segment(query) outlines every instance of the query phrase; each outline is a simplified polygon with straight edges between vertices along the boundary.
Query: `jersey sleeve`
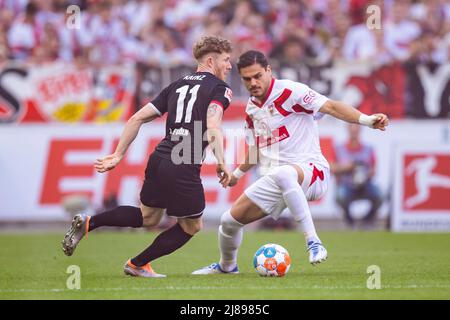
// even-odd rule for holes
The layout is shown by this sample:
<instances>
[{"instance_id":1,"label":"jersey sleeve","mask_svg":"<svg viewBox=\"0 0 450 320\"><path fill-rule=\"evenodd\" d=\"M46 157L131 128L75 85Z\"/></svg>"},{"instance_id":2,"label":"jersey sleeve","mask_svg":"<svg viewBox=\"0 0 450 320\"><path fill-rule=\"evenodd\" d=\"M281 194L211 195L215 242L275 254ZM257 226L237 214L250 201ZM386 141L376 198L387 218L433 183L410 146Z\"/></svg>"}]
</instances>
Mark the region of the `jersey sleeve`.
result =
<instances>
[{"instance_id":1,"label":"jersey sleeve","mask_svg":"<svg viewBox=\"0 0 450 320\"><path fill-rule=\"evenodd\" d=\"M329 100L327 97L317 92L306 85L298 83L296 83L295 94L294 100L296 104L292 107L294 112L300 112L302 111L316 115L321 107Z\"/></svg>"},{"instance_id":2,"label":"jersey sleeve","mask_svg":"<svg viewBox=\"0 0 450 320\"><path fill-rule=\"evenodd\" d=\"M153 108L158 112L160 116L167 112L168 108L168 97L170 90L171 86L169 85L168 87L164 88L156 98L150 102L149 106Z\"/></svg>"},{"instance_id":3,"label":"jersey sleeve","mask_svg":"<svg viewBox=\"0 0 450 320\"><path fill-rule=\"evenodd\" d=\"M228 108L231 102L232 98L232 90L228 87L224 85L217 85L213 90L212 98L210 103L216 103L222 107L224 111Z\"/></svg>"}]
</instances>

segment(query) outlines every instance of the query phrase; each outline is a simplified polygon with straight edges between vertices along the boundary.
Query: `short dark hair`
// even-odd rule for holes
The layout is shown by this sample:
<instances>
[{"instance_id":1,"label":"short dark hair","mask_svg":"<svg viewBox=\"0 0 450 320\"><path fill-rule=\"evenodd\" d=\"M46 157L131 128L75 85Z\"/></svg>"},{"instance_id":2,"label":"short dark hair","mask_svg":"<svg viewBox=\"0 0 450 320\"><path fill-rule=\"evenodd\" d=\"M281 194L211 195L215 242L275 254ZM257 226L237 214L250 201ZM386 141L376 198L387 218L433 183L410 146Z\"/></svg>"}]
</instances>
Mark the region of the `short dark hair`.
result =
<instances>
[{"instance_id":1,"label":"short dark hair","mask_svg":"<svg viewBox=\"0 0 450 320\"><path fill-rule=\"evenodd\" d=\"M26 5L25 10L26 15L30 16L34 16L38 13L39 9L36 3L32 1L31 1Z\"/></svg>"},{"instance_id":2,"label":"short dark hair","mask_svg":"<svg viewBox=\"0 0 450 320\"><path fill-rule=\"evenodd\" d=\"M220 54L225 52L229 54L232 50L231 43L226 39L216 36L206 36L202 38L197 42L196 42L193 48L193 54L196 60L200 59L207 54L212 53L216 53Z\"/></svg>"},{"instance_id":3,"label":"short dark hair","mask_svg":"<svg viewBox=\"0 0 450 320\"><path fill-rule=\"evenodd\" d=\"M269 65L268 61L266 57L262 52L254 50L251 50L244 53L240 56L238 60L237 65L238 70L240 70L243 68L250 66L254 64L260 64L263 68L267 68L268 64Z\"/></svg>"}]
</instances>

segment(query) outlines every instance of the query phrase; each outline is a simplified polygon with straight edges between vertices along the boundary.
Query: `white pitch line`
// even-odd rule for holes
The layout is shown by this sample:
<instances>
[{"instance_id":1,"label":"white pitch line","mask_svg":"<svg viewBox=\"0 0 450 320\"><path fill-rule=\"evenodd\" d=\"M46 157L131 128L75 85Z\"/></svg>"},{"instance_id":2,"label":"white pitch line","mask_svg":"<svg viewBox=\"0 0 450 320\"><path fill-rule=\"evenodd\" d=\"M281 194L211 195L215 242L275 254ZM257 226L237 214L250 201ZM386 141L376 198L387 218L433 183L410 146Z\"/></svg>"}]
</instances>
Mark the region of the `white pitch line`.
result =
<instances>
[{"instance_id":1,"label":"white pitch line","mask_svg":"<svg viewBox=\"0 0 450 320\"><path fill-rule=\"evenodd\" d=\"M73 289L56 288L54 289L24 289L0 290L0 294L5 293L49 293L72 292L105 292L137 291L165 291L176 290L180 291L185 290L240 290L244 289L257 290L265 289L272 290L302 289L313 290L351 290L368 289L364 286L320 286L310 286L306 287L304 286L260 287L236 287L214 286L193 286L183 287L177 286L155 287L141 287L120 288L122 287L114 288L90 288L77 290ZM450 284L446 285L416 285L391 285L382 286L381 289L450 289Z\"/></svg>"}]
</instances>

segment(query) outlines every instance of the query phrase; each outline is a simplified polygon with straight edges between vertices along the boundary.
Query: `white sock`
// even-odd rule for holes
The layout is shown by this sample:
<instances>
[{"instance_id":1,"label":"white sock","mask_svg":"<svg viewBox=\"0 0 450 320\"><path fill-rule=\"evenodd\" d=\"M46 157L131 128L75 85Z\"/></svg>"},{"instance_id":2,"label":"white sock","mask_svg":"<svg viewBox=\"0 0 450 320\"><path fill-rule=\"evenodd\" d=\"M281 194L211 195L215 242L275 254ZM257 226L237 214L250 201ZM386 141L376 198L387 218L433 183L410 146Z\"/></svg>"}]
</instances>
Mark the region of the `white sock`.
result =
<instances>
[{"instance_id":1,"label":"white sock","mask_svg":"<svg viewBox=\"0 0 450 320\"><path fill-rule=\"evenodd\" d=\"M270 174L282 191L284 201L294 217L300 224L305 237L306 243L312 241L316 242L320 240L317 234L313 221L308 202L302 188L298 182L298 175L296 169L288 164L279 168Z\"/></svg>"},{"instance_id":2,"label":"white sock","mask_svg":"<svg viewBox=\"0 0 450 320\"><path fill-rule=\"evenodd\" d=\"M300 225L305 237L307 243L311 241L315 242L320 241L317 234L307 200L300 186L297 188L291 189L283 193L283 197L285 202L287 206L294 216L297 221L299 221Z\"/></svg>"},{"instance_id":3,"label":"white sock","mask_svg":"<svg viewBox=\"0 0 450 320\"><path fill-rule=\"evenodd\" d=\"M241 244L243 237L243 227L244 225L240 223L232 217L229 210L222 215L218 233L219 243L219 247L221 255L219 264L222 269L227 272L233 270L237 265L237 257L238 249Z\"/></svg>"}]
</instances>

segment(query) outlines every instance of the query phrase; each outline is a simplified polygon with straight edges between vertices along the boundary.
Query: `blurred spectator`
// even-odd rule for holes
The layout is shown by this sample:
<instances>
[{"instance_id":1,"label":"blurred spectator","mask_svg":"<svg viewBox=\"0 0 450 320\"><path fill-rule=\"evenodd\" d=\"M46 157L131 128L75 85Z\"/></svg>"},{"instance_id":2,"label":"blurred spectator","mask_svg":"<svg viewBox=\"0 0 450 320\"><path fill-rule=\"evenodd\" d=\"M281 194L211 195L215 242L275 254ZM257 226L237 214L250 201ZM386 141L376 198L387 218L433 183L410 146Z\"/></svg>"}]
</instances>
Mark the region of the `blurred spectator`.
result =
<instances>
[{"instance_id":1,"label":"blurred spectator","mask_svg":"<svg viewBox=\"0 0 450 320\"><path fill-rule=\"evenodd\" d=\"M225 37L225 30L226 26L225 23L226 19L226 15L224 11L219 7L214 7L203 19L202 23L193 26L192 28L188 33L185 43L187 44L188 49L189 53L192 49L191 45L196 42L196 40L201 38L204 34L211 35L215 35Z\"/></svg>"},{"instance_id":2,"label":"blurred spectator","mask_svg":"<svg viewBox=\"0 0 450 320\"><path fill-rule=\"evenodd\" d=\"M85 38L84 45L89 49L89 60L95 64L114 64L120 62L122 53L121 46L125 37L125 27L123 21L114 17L111 3L107 1L99 3L98 11L98 15L93 16L88 30L89 36Z\"/></svg>"},{"instance_id":3,"label":"blurred spectator","mask_svg":"<svg viewBox=\"0 0 450 320\"><path fill-rule=\"evenodd\" d=\"M135 1L125 1L124 7L119 8L118 15L122 15L129 25L128 34L129 34L135 37L139 36L142 30L145 26L152 18L152 13L155 9L156 5L152 2L141 0L137 0Z\"/></svg>"},{"instance_id":4,"label":"blurred spectator","mask_svg":"<svg viewBox=\"0 0 450 320\"><path fill-rule=\"evenodd\" d=\"M281 33L277 35L278 41L283 41L288 38L295 37L303 41L308 41L309 35L312 29L313 25L312 17L313 13L308 11L306 7L304 2L301 1L287 0L286 6L283 14L284 16L278 21L281 25Z\"/></svg>"},{"instance_id":5,"label":"blurred spectator","mask_svg":"<svg viewBox=\"0 0 450 320\"><path fill-rule=\"evenodd\" d=\"M373 32L367 28L366 23L354 25L349 28L349 29L344 40L343 49L343 56L346 60L350 61L367 60L373 57L377 52L377 43L376 38Z\"/></svg>"},{"instance_id":6,"label":"blurred spectator","mask_svg":"<svg viewBox=\"0 0 450 320\"><path fill-rule=\"evenodd\" d=\"M371 1L370 3L366 1L352 1L351 11L352 13L352 20L356 23L349 28L345 37L342 50L342 57L348 61L371 61L377 63L388 63L393 59L386 45L386 34L381 24L378 28L375 26L367 27L366 14L368 5L378 5L382 13L384 7L382 1Z\"/></svg>"},{"instance_id":7,"label":"blurred spectator","mask_svg":"<svg viewBox=\"0 0 450 320\"><path fill-rule=\"evenodd\" d=\"M271 53L271 57L278 62L280 66L285 66L298 67L299 64L305 63L305 47L302 41L298 38L290 37L280 44L278 48L277 48Z\"/></svg>"},{"instance_id":8,"label":"blurred spectator","mask_svg":"<svg viewBox=\"0 0 450 320\"><path fill-rule=\"evenodd\" d=\"M365 0L350 0L349 2L348 9L347 9L350 16L352 25L358 25L365 24L366 9L368 5L373 4L371 3L375 1L371 1Z\"/></svg>"},{"instance_id":9,"label":"blurred spectator","mask_svg":"<svg viewBox=\"0 0 450 320\"><path fill-rule=\"evenodd\" d=\"M177 30L181 32L185 31L189 29L193 26L201 21L208 13L211 4L208 4L208 1L192 0L181 0L177 1L167 1L169 4L166 11L164 15L164 22L166 26Z\"/></svg>"},{"instance_id":10,"label":"blurred spectator","mask_svg":"<svg viewBox=\"0 0 450 320\"><path fill-rule=\"evenodd\" d=\"M421 33L420 35L412 45L411 54L411 59L420 62L425 62L444 63L449 61L450 35L450 3L447 1L434 0L430 1L419 1L413 4L410 11L413 20L420 25Z\"/></svg>"},{"instance_id":11,"label":"blurred spectator","mask_svg":"<svg viewBox=\"0 0 450 320\"><path fill-rule=\"evenodd\" d=\"M4 31L0 29L0 65L7 60L8 60L9 56L9 51L8 46L7 39L6 35Z\"/></svg>"},{"instance_id":12,"label":"blurred spectator","mask_svg":"<svg viewBox=\"0 0 450 320\"><path fill-rule=\"evenodd\" d=\"M264 16L258 11L256 6L250 1L241 1L236 4L233 18L226 29L225 36L233 40L234 47L233 54L237 56L241 53L250 49L257 50L267 53L272 49L272 40L266 25Z\"/></svg>"},{"instance_id":13,"label":"blurred spectator","mask_svg":"<svg viewBox=\"0 0 450 320\"><path fill-rule=\"evenodd\" d=\"M177 35L174 30L167 28L163 23L159 23L155 30L155 36L158 40L158 43L154 44L153 51L147 62L159 66L167 66L180 65L188 63L192 61L191 55L187 51L182 44L181 39L177 38Z\"/></svg>"},{"instance_id":14,"label":"blurred spectator","mask_svg":"<svg viewBox=\"0 0 450 320\"><path fill-rule=\"evenodd\" d=\"M412 42L420 36L421 30L419 25L408 17L409 11L409 1L405 0L400 0L393 3L391 16L389 20L383 25L385 38L385 44L390 54L396 59L400 61L404 61L410 58Z\"/></svg>"},{"instance_id":15,"label":"blurred spectator","mask_svg":"<svg viewBox=\"0 0 450 320\"><path fill-rule=\"evenodd\" d=\"M348 127L349 139L347 143L337 146L336 151L336 162L331 164L331 171L336 175L337 181L337 193L336 200L343 210L346 223L353 228L355 227L355 220L352 216L350 210L350 204L356 200L363 199L369 200L371 205L370 209L362 220L365 227L369 228L373 226L377 211L382 203L382 196L378 187L373 183L372 179L375 173L375 157L373 149L369 146L362 143L360 139L360 134L361 126L357 124L350 124Z\"/></svg>"},{"instance_id":16,"label":"blurred spectator","mask_svg":"<svg viewBox=\"0 0 450 320\"><path fill-rule=\"evenodd\" d=\"M430 63L428 62L440 63L444 63L449 60L448 51L448 43L439 40L433 33L429 32L423 32L417 40L412 43L411 50L411 59L417 62Z\"/></svg>"},{"instance_id":17,"label":"blurred spectator","mask_svg":"<svg viewBox=\"0 0 450 320\"><path fill-rule=\"evenodd\" d=\"M437 0L429 0L425 1L421 0L419 1L415 1L411 6L409 11L409 15L412 21L416 22L420 27L421 31L430 32L434 34L438 34L440 29L445 21L446 16L445 12L445 8L444 4L448 6L445 1Z\"/></svg>"},{"instance_id":18,"label":"blurred spectator","mask_svg":"<svg viewBox=\"0 0 450 320\"><path fill-rule=\"evenodd\" d=\"M8 42L13 58L19 60L24 60L31 57L33 48L39 44L41 34L41 30L37 23L36 18L39 9L33 1L27 4L24 13L19 16L13 23L8 32Z\"/></svg>"},{"instance_id":19,"label":"blurred spectator","mask_svg":"<svg viewBox=\"0 0 450 320\"><path fill-rule=\"evenodd\" d=\"M342 52L342 48L344 44L346 37L347 31L350 25L350 19L346 15L342 14L336 17L336 19L333 24L334 34L330 34L328 38L326 43L330 58L333 59L339 59L343 58Z\"/></svg>"},{"instance_id":20,"label":"blurred spectator","mask_svg":"<svg viewBox=\"0 0 450 320\"><path fill-rule=\"evenodd\" d=\"M10 29L12 24L14 20L14 15L13 11L6 8L0 8L0 30L1 30L6 33Z\"/></svg>"},{"instance_id":21,"label":"blurred spectator","mask_svg":"<svg viewBox=\"0 0 450 320\"><path fill-rule=\"evenodd\" d=\"M0 59L10 58L24 61L32 59L36 61L57 59L89 63L94 66L142 62L168 66L190 63L191 43L204 34L221 35L231 40L234 46L234 58L245 50L257 49L286 61L302 58L299 63L316 64L328 64L331 60L344 59L349 62L367 60L383 63L412 60L442 63L449 60L450 24L450 2L445 0L269 0L65 0L0 0ZM366 25L368 5L377 5L381 10L382 29L370 31ZM66 27L67 9L72 3L81 6L81 28L76 30ZM6 46L3 40L6 35Z\"/></svg>"},{"instance_id":22,"label":"blurred spectator","mask_svg":"<svg viewBox=\"0 0 450 320\"><path fill-rule=\"evenodd\" d=\"M60 45L58 33L55 27L51 23L46 23L43 29L41 34L39 43L34 47L31 61L34 63L41 64L47 62L55 61L59 56Z\"/></svg>"},{"instance_id":23,"label":"blurred spectator","mask_svg":"<svg viewBox=\"0 0 450 320\"><path fill-rule=\"evenodd\" d=\"M9 11L12 12L13 16L16 16L23 12L28 2L28 0L0 0L0 10L4 9Z\"/></svg>"}]
</instances>

